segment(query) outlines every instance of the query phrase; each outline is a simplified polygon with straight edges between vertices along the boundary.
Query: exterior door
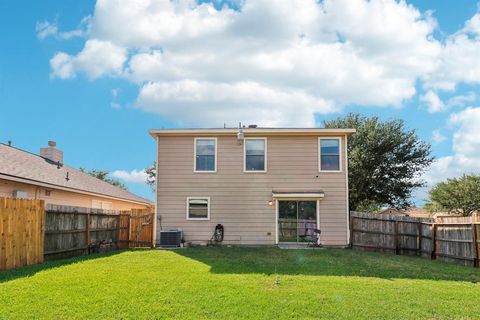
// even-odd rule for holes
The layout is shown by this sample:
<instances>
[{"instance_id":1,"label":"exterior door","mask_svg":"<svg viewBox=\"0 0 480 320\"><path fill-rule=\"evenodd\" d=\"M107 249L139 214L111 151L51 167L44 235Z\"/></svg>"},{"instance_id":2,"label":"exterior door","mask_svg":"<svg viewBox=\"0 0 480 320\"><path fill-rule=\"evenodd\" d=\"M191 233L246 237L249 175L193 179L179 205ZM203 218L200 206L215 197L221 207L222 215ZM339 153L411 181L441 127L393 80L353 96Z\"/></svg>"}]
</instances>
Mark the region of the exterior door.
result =
<instances>
[{"instance_id":1,"label":"exterior door","mask_svg":"<svg viewBox=\"0 0 480 320\"><path fill-rule=\"evenodd\" d=\"M278 242L285 242L296 243L306 241L306 237L313 235L313 230L318 228L317 225L317 201L313 200L280 200L278 203Z\"/></svg>"}]
</instances>

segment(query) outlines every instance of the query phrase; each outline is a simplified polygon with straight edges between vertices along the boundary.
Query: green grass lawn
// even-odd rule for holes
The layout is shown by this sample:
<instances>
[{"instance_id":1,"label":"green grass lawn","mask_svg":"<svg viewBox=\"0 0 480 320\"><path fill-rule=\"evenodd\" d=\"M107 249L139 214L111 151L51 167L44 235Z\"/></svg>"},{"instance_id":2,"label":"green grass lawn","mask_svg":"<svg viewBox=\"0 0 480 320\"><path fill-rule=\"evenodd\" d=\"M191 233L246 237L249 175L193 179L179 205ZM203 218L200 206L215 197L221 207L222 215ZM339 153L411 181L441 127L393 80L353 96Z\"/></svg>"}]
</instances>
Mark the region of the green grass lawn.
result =
<instances>
[{"instance_id":1,"label":"green grass lawn","mask_svg":"<svg viewBox=\"0 0 480 320\"><path fill-rule=\"evenodd\" d=\"M195 248L173 251L144 250L126 251L46 263L17 270L0 273L0 319L46 318L99 318L148 318L207 319L211 318L232 319L351 318L444 319L459 318L480 318L480 269L466 267L423 259L338 249L310 250L282 250L275 248Z\"/></svg>"}]
</instances>

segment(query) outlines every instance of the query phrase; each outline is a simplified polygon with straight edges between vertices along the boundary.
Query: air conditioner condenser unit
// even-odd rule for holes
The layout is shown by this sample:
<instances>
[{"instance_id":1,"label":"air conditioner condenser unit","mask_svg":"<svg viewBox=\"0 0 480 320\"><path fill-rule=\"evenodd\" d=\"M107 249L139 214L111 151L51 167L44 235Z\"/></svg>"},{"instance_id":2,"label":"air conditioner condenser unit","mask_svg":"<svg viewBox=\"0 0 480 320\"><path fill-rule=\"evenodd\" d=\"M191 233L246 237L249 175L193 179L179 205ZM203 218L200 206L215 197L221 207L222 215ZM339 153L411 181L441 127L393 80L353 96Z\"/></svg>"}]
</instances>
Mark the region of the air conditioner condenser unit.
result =
<instances>
[{"instance_id":1,"label":"air conditioner condenser unit","mask_svg":"<svg viewBox=\"0 0 480 320\"><path fill-rule=\"evenodd\" d=\"M161 230L160 233L160 246L163 247L179 247L182 241L183 235L183 233L181 229L170 229L166 230Z\"/></svg>"}]
</instances>

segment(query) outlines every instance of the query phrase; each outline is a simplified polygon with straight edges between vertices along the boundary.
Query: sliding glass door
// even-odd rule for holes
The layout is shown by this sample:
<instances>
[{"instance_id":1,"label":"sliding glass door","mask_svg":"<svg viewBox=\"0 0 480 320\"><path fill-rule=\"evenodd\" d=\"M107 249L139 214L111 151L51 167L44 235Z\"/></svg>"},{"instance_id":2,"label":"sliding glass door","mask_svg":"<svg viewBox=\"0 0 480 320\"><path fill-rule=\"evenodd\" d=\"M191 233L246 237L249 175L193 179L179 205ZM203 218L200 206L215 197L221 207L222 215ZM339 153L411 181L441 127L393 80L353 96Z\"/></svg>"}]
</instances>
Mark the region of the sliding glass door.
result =
<instances>
[{"instance_id":1,"label":"sliding glass door","mask_svg":"<svg viewBox=\"0 0 480 320\"><path fill-rule=\"evenodd\" d=\"M280 200L278 203L278 233L279 242L288 242L293 243L305 241L306 237L313 235L313 230L318 228L317 225L317 201L313 200L304 201L294 200Z\"/></svg>"}]
</instances>

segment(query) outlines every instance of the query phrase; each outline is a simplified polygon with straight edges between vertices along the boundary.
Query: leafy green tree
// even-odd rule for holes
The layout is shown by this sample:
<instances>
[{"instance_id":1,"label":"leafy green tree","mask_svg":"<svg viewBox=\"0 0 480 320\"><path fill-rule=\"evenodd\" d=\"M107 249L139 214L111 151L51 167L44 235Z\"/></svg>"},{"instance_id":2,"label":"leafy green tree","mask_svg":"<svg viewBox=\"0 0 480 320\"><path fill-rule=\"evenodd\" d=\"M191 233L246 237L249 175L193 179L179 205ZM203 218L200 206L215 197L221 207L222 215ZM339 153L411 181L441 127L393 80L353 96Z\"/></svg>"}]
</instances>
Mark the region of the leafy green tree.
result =
<instances>
[{"instance_id":1,"label":"leafy green tree","mask_svg":"<svg viewBox=\"0 0 480 320\"><path fill-rule=\"evenodd\" d=\"M84 168L80 168L80 171L87 173L96 178L104 181L115 186L125 190L129 190L128 189L125 184L123 184L120 180L113 178L110 176L110 172L105 170L99 170L95 169L87 170Z\"/></svg>"},{"instance_id":2,"label":"leafy green tree","mask_svg":"<svg viewBox=\"0 0 480 320\"><path fill-rule=\"evenodd\" d=\"M447 211L452 213L461 214L465 216L469 216L476 211L480 211L480 175L464 175L458 178L449 179L445 182L441 182L429 191L429 199L425 206L426 209L433 212L436 211Z\"/></svg>"},{"instance_id":3,"label":"leafy green tree","mask_svg":"<svg viewBox=\"0 0 480 320\"><path fill-rule=\"evenodd\" d=\"M431 145L420 140L415 131L406 129L403 120L391 120L382 122L377 116L367 118L359 114L351 113L343 117L328 121L324 121L325 128L354 128L358 131L348 139L349 165L349 204L351 210L364 210L375 211L384 206L400 208L411 206L410 198L413 190L424 185L420 178L422 174L429 166L434 159L430 155Z\"/></svg>"},{"instance_id":4,"label":"leafy green tree","mask_svg":"<svg viewBox=\"0 0 480 320\"><path fill-rule=\"evenodd\" d=\"M152 166L145 168L145 171L147 175L146 183L150 186L153 192L155 192L156 180L156 161L154 161L152 165Z\"/></svg>"}]
</instances>

